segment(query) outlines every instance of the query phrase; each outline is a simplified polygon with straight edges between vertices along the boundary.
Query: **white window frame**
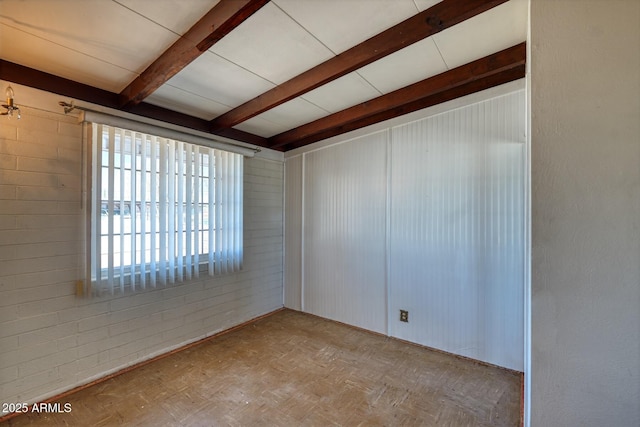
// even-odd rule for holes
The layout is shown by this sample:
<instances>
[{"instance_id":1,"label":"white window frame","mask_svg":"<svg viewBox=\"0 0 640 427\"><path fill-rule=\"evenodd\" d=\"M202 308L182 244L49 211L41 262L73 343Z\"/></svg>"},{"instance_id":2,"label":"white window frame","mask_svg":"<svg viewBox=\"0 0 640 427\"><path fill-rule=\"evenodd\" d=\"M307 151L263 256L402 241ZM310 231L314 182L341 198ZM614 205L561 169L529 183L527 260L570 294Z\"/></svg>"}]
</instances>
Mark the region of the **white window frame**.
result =
<instances>
[{"instance_id":1,"label":"white window frame","mask_svg":"<svg viewBox=\"0 0 640 427\"><path fill-rule=\"evenodd\" d=\"M182 139L193 139L201 143L201 138L162 129L158 133L187 138L174 139L87 120L85 115L85 133L89 142L86 172L90 194L86 199L88 215L85 292L91 295L121 292L181 282L196 278L205 270L210 275L234 273L241 270L243 261L243 155L254 154L248 149L236 149L240 154L182 141ZM128 204L131 216L125 221L123 207ZM136 165L137 173L131 174L132 158L137 158ZM152 244L160 252L149 250L154 236L161 240ZM149 215L156 203L158 207L158 216ZM127 180L115 179L121 174L134 178ZM194 238L199 251L187 250L194 247ZM132 140L136 152L132 154L130 149ZM193 215L185 215L185 210L193 210ZM157 156L150 155L152 147L156 150ZM120 141L126 141L122 151ZM160 203L162 193L166 203ZM116 215L116 206L122 215ZM155 218L161 224L153 224ZM105 265L103 253L107 253ZM116 124L121 125L121 118ZM184 160L191 157L191 162Z\"/></svg>"}]
</instances>

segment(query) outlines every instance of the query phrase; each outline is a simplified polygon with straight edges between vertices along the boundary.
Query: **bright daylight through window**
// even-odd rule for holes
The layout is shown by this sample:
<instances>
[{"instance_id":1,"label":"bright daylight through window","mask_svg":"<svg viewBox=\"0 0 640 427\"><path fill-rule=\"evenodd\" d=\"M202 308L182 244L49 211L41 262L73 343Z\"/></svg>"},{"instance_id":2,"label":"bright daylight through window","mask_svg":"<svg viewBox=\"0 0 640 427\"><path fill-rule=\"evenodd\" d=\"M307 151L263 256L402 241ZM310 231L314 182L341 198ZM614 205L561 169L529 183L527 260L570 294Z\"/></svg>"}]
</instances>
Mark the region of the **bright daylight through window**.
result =
<instances>
[{"instance_id":1,"label":"bright daylight through window","mask_svg":"<svg viewBox=\"0 0 640 427\"><path fill-rule=\"evenodd\" d=\"M91 193L90 272L92 288L95 293L120 291L185 281L199 276L201 267L211 275L237 271L242 267L243 249L243 206L242 199L243 155L110 126L92 123L90 128L92 145L91 176Z\"/></svg>"}]
</instances>

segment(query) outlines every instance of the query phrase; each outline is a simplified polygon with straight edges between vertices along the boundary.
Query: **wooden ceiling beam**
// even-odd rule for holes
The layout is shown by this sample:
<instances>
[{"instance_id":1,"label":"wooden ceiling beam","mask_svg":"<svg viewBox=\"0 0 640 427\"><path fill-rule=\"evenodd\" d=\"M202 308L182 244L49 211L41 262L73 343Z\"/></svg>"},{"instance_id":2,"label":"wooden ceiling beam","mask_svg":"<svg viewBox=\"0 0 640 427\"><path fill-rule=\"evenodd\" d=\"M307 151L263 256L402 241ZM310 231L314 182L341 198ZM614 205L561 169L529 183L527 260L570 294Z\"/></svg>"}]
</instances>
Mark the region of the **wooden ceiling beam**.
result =
<instances>
[{"instance_id":1,"label":"wooden ceiling beam","mask_svg":"<svg viewBox=\"0 0 640 427\"><path fill-rule=\"evenodd\" d=\"M206 51L268 2L270 0L221 0L190 29L171 46L121 92L119 96L120 107L131 107L140 103L163 84Z\"/></svg>"},{"instance_id":2,"label":"wooden ceiling beam","mask_svg":"<svg viewBox=\"0 0 640 427\"><path fill-rule=\"evenodd\" d=\"M522 43L512 47L424 80L298 127L269 138L269 148L288 150L398 116L461 96L524 77L526 58L526 44Z\"/></svg>"},{"instance_id":3,"label":"wooden ceiling beam","mask_svg":"<svg viewBox=\"0 0 640 427\"><path fill-rule=\"evenodd\" d=\"M210 132L209 121L146 103L141 103L131 108L124 109L120 106L118 94L67 79L0 59L0 79L64 96L102 106L128 112L137 115L220 136L264 147L267 147L267 139L250 133L234 129L221 130L215 133Z\"/></svg>"},{"instance_id":4,"label":"wooden ceiling beam","mask_svg":"<svg viewBox=\"0 0 640 427\"><path fill-rule=\"evenodd\" d=\"M225 113L211 121L212 130L234 126L279 105L360 68L377 60L461 22L507 1L508 0L445 0L435 5L349 49L309 70Z\"/></svg>"},{"instance_id":5,"label":"wooden ceiling beam","mask_svg":"<svg viewBox=\"0 0 640 427\"><path fill-rule=\"evenodd\" d=\"M514 68L438 93L407 104L397 108L369 116L353 122L312 135L308 138L300 139L288 144L274 148L285 152L297 148L338 135L390 119L419 110L439 104L513 81L520 79L525 77L525 64Z\"/></svg>"},{"instance_id":6,"label":"wooden ceiling beam","mask_svg":"<svg viewBox=\"0 0 640 427\"><path fill-rule=\"evenodd\" d=\"M88 85L80 83L51 74L4 60L0 58L0 79L6 80L14 83L74 98L83 100L107 107L114 108L118 108L118 95L114 93Z\"/></svg>"}]
</instances>

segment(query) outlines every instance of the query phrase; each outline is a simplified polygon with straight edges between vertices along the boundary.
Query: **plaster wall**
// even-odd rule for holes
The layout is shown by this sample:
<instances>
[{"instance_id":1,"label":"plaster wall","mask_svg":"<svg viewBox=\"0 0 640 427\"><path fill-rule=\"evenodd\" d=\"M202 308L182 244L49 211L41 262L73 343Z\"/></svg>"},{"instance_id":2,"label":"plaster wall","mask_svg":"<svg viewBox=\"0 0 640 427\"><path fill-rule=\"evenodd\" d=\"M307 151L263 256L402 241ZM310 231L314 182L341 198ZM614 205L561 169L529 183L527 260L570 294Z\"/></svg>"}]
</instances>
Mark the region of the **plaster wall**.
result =
<instances>
[{"instance_id":1,"label":"plaster wall","mask_svg":"<svg viewBox=\"0 0 640 427\"><path fill-rule=\"evenodd\" d=\"M637 0L593 1L557 1L531 0L531 20L532 234L531 426L640 426L640 4Z\"/></svg>"}]
</instances>

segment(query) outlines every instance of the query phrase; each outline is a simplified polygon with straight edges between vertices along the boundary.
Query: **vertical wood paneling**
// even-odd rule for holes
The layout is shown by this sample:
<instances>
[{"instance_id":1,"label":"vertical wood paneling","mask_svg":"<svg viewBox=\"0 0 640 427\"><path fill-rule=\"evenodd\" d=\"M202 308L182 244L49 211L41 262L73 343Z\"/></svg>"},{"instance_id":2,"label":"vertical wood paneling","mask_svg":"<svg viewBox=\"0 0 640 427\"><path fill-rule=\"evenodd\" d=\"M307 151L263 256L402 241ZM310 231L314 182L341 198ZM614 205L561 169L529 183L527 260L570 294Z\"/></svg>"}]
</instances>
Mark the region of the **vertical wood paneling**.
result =
<instances>
[{"instance_id":1,"label":"vertical wood paneling","mask_svg":"<svg viewBox=\"0 0 640 427\"><path fill-rule=\"evenodd\" d=\"M287 160L286 220L287 240L285 302L294 308L302 299L301 310L425 345L517 370L523 370L523 328L525 184L525 91L519 91L308 153ZM399 322L399 309L409 309L409 323ZM302 237L290 234L302 229Z\"/></svg>"},{"instance_id":2,"label":"vertical wood paneling","mask_svg":"<svg viewBox=\"0 0 640 427\"><path fill-rule=\"evenodd\" d=\"M386 289L385 285L386 267L385 239L387 182L386 173L386 155L387 133L382 131L353 141L306 154L304 169L304 244L303 290L305 311L378 332L386 332Z\"/></svg>"},{"instance_id":3,"label":"vertical wood paneling","mask_svg":"<svg viewBox=\"0 0 640 427\"><path fill-rule=\"evenodd\" d=\"M297 310L302 310L302 187L302 172L303 156L298 156L285 160L285 230L284 263L285 278L284 301L284 306Z\"/></svg>"},{"instance_id":4,"label":"vertical wood paneling","mask_svg":"<svg viewBox=\"0 0 640 427\"><path fill-rule=\"evenodd\" d=\"M525 152L524 93L520 91L392 129L390 264L390 335L400 338L514 369L523 370L524 156ZM400 323L397 315L400 309L410 310L410 323Z\"/></svg>"}]
</instances>

